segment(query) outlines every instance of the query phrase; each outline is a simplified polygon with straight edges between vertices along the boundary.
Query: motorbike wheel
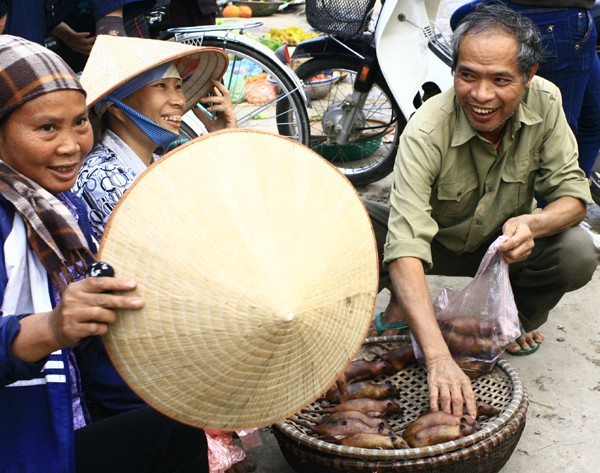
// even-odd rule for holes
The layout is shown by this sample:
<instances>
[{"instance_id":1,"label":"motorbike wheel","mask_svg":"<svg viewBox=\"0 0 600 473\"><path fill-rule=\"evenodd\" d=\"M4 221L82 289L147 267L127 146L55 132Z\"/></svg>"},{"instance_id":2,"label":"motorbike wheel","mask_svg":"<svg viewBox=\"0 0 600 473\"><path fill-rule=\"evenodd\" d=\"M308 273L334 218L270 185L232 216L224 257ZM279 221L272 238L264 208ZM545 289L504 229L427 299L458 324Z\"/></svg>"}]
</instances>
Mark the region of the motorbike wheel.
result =
<instances>
[{"instance_id":1,"label":"motorbike wheel","mask_svg":"<svg viewBox=\"0 0 600 473\"><path fill-rule=\"evenodd\" d=\"M364 186L384 178L392 172L396 155L400 134L407 123L382 76L376 77L375 82L359 115L359 124L352 132L347 143L342 145L335 144L335 136L327 137L326 128L330 128L342 120L342 102L352 93L354 80L361 66L360 62L344 58L330 59L314 58L300 65L295 71L299 78L303 80L306 92L312 103L312 110L309 110L310 136L309 146L333 164L356 186ZM323 76L333 80L323 82ZM322 82L316 82L311 85L311 78Z\"/></svg>"},{"instance_id":2,"label":"motorbike wheel","mask_svg":"<svg viewBox=\"0 0 600 473\"><path fill-rule=\"evenodd\" d=\"M260 130L280 134L298 141L303 144L308 144L309 132L305 100L298 88L282 70L284 66L272 60L260 52L243 44L228 42L215 38L192 36L181 41L198 46L214 46L225 50L229 57L229 66L222 81L230 92L239 127ZM248 76L258 76L262 74L270 85L266 87L267 92L274 91L265 103L251 103L247 100L248 86L246 85ZM202 134L203 127L192 112L188 112L183 118L182 131L190 139Z\"/></svg>"}]
</instances>

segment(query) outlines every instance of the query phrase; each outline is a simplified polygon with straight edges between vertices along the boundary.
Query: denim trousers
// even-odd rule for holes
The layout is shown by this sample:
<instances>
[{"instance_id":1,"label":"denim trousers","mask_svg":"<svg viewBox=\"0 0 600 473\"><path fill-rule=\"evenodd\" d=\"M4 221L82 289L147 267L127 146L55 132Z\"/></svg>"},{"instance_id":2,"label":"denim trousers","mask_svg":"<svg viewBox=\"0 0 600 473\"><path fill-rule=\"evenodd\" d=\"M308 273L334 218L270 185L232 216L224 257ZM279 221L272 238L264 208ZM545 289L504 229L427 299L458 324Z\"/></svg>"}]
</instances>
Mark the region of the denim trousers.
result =
<instances>
[{"instance_id":1,"label":"denim trousers","mask_svg":"<svg viewBox=\"0 0 600 473\"><path fill-rule=\"evenodd\" d=\"M588 177L600 150L600 60L596 51L597 33L590 10L579 8L554 8L515 4L509 1L508 5L514 10L529 18L539 27L544 47L545 58L537 74L553 82L561 91L564 109L568 122L576 137L579 150L579 164Z\"/></svg>"},{"instance_id":2,"label":"denim trousers","mask_svg":"<svg viewBox=\"0 0 600 473\"><path fill-rule=\"evenodd\" d=\"M532 5L521 5L508 0L476 0L458 8L452 16L450 23L453 30L463 17L473 10L477 3L492 3L500 1L534 22L540 30L546 59L541 63L537 74L555 84L561 91L564 111L570 126L577 139L579 151L579 164L588 177L600 150L600 60L596 52L597 33L590 10L571 7L544 7Z\"/></svg>"}]
</instances>

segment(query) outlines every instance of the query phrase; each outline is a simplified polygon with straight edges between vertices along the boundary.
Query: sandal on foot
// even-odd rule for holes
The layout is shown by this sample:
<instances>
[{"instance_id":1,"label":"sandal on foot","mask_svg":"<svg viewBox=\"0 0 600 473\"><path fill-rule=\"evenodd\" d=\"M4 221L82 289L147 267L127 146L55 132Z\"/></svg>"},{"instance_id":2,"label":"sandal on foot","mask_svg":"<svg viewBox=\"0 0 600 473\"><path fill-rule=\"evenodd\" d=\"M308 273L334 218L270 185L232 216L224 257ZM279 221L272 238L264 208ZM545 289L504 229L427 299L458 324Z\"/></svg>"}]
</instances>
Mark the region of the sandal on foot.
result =
<instances>
[{"instance_id":1,"label":"sandal on foot","mask_svg":"<svg viewBox=\"0 0 600 473\"><path fill-rule=\"evenodd\" d=\"M511 352L507 350L505 351L509 354L515 356L525 356L530 355L534 353L539 349L540 343L535 341L535 345L526 350L521 348L521 349L515 352ZM526 333L523 326L521 324L520 329L522 334Z\"/></svg>"},{"instance_id":2,"label":"sandal on foot","mask_svg":"<svg viewBox=\"0 0 600 473\"><path fill-rule=\"evenodd\" d=\"M377 332L377 336L382 336L383 331L392 330L399 330L403 329L408 328L408 323L405 321L392 322L388 323L383 323L382 318L385 312L381 312L375 315L375 324Z\"/></svg>"}]
</instances>

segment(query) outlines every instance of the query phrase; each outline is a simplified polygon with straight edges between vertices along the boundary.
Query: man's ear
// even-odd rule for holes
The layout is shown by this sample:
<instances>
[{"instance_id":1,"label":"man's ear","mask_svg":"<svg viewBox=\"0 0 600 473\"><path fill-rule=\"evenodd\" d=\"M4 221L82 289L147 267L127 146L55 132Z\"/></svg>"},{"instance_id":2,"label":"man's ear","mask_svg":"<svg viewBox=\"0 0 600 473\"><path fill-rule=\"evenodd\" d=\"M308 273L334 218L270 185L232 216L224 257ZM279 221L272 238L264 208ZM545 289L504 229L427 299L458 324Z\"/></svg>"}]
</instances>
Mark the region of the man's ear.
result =
<instances>
[{"instance_id":1,"label":"man's ear","mask_svg":"<svg viewBox=\"0 0 600 473\"><path fill-rule=\"evenodd\" d=\"M527 87L529 86L534 76L537 72L539 68L539 63L535 63L533 66L528 79L526 86Z\"/></svg>"}]
</instances>

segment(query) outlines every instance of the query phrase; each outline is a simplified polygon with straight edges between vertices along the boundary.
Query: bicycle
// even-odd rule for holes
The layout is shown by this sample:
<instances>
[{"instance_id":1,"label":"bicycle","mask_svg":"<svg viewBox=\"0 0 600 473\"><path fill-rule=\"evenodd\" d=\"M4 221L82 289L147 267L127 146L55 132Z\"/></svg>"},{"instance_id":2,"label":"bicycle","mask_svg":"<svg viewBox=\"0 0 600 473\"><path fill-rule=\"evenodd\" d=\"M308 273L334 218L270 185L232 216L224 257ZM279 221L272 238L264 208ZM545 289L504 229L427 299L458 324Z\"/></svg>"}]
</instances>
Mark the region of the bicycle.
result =
<instances>
[{"instance_id":1,"label":"bicycle","mask_svg":"<svg viewBox=\"0 0 600 473\"><path fill-rule=\"evenodd\" d=\"M229 67L223 79L224 85L229 89L238 121L239 127L256 129L280 134L305 144L309 143L309 126L305 95L302 83L289 67L281 62L272 50L244 34L245 30L261 26L261 22L256 21L240 24L229 24L166 29L158 35L157 39L172 40L198 46L211 46L224 49L229 54ZM183 117L181 133L188 138L193 138L205 132L204 128L199 119L191 111ZM262 98L259 92L264 92Z\"/></svg>"}]
</instances>

